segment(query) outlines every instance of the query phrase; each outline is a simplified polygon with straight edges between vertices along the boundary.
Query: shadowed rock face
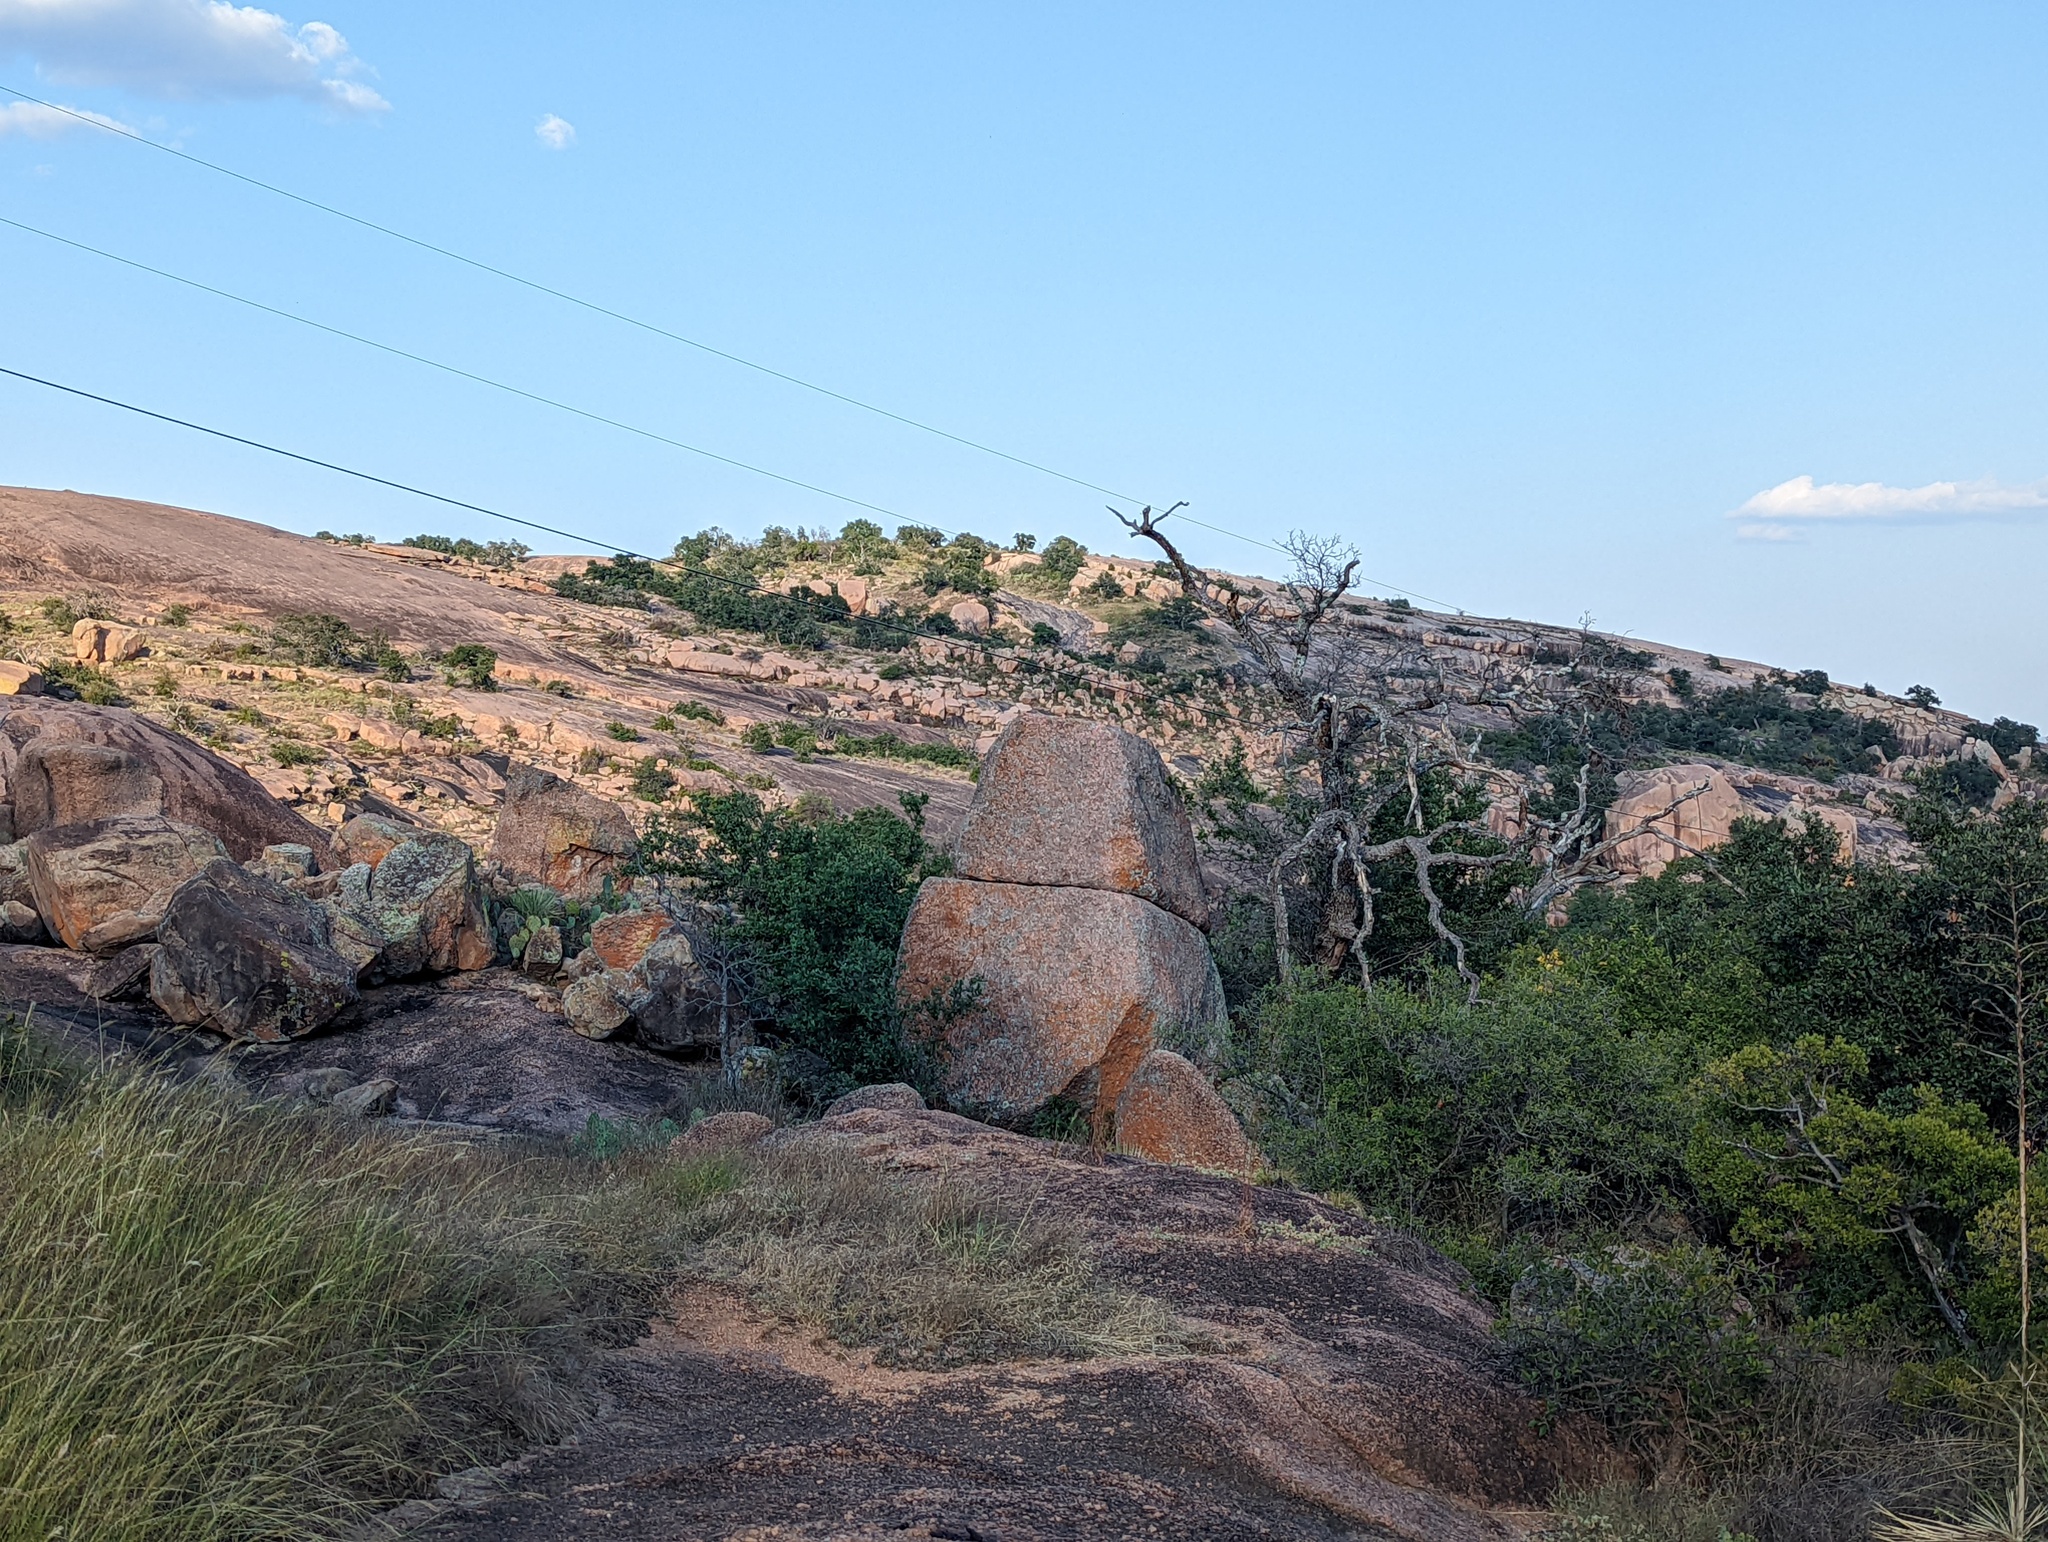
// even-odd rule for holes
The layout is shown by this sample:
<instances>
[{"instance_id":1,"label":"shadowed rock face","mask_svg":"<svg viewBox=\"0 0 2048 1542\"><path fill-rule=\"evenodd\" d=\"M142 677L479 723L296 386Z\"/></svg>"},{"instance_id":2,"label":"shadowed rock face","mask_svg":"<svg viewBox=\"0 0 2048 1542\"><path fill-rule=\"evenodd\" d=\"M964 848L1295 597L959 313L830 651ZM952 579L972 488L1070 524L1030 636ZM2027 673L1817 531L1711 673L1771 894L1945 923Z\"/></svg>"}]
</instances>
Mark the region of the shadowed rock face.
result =
<instances>
[{"instance_id":1,"label":"shadowed rock face","mask_svg":"<svg viewBox=\"0 0 2048 1542\"><path fill-rule=\"evenodd\" d=\"M42 698L0 698L0 774L18 838L59 824L123 813L157 813L216 834L235 861L254 861L267 845L288 843L308 846L323 858L329 849L326 834L278 801L243 770L195 743L127 710ZM98 747L98 752L61 750L62 745Z\"/></svg>"},{"instance_id":2,"label":"shadowed rock face","mask_svg":"<svg viewBox=\"0 0 2048 1542\"><path fill-rule=\"evenodd\" d=\"M1135 896L1085 888L1060 888L934 878L923 883L903 936L899 993L912 1005L977 977L984 983L979 1005L947 1028L945 1086L949 1100L1007 1121L1026 1120L1058 1096L1107 1111L1157 1037L1206 1037L1225 1016L1224 1000L1203 937L1190 924Z\"/></svg>"},{"instance_id":3,"label":"shadowed rock face","mask_svg":"<svg viewBox=\"0 0 2048 1542\"><path fill-rule=\"evenodd\" d=\"M971 808L956 840L953 865L958 876L982 881L1079 887L1137 895L1206 931L1211 919L1190 822L1173 790L1158 752L1143 740L1107 724L1034 714L1018 718L1002 733L984 766Z\"/></svg>"},{"instance_id":4,"label":"shadowed rock face","mask_svg":"<svg viewBox=\"0 0 2048 1542\"><path fill-rule=\"evenodd\" d=\"M330 948L326 919L318 909L277 882L218 859L172 894L157 934L159 944L150 964L150 998L175 1023L209 1028L233 1039L269 1042L306 1035L349 1013L358 1003L355 967Z\"/></svg>"}]
</instances>

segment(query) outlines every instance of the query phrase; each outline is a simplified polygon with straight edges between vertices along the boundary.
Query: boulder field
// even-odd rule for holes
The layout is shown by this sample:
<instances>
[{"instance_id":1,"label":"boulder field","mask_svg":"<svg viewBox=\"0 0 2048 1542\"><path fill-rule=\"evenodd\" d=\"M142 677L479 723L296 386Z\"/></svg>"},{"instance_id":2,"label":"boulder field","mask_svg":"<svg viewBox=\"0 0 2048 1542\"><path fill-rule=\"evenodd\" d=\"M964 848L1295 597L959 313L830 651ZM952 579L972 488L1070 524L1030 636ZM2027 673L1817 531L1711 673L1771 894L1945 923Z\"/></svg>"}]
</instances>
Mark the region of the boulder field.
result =
<instances>
[{"instance_id":1,"label":"boulder field","mask_svg":"<svg viewBox=\"0 0 2048 1542\"><path fill-rule=\"evenodd\" d=\"M717 1054L748 1042L744 1013L725 987L706 919L630 890L634 827L620 808L540 769L512 766L487 865L463 839L378 813L361 813L325 835L212 751L121 709L25 697L0 703L0 946L45 941L96 960L77 988L99 1004L146 997L170 1022L245 1044L280 1044L365 1022L365 992L398 982L454 979L515 965L519 990L583 1040L634 1039L645 1050ZM1258 1159L1204 1073L1228 1028L1221 986L1203 933L1210 913L1190 825L1155 750L1122 730L1081 719L1019 717L995 744L954 851L954 876L929 880L918 895L901 947L900 992L912 1015L943 1008L943 1091L952 1107L1022 1128L1061 1104L1085 1117L1094 1138L1158 1160L1248 1173ZM401 1081L393 1107L413 1106Z\"/></svg>"}]
</instances>

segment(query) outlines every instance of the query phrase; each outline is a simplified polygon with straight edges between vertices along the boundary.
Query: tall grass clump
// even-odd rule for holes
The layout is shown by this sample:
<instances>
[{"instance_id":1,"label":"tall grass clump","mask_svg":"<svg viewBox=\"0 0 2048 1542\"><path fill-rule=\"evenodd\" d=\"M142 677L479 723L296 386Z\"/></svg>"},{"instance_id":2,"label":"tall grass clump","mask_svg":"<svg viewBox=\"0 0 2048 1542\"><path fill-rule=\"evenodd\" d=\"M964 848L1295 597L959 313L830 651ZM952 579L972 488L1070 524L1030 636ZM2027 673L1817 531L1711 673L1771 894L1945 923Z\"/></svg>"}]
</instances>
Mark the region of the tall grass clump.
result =
<instances>
[{"instance_id":1,"label":"tall grass clump","mask_svg":"<svg viewBox=\"0 0 2048 1542\"><path fill-rule=\"evenodd\" d=\"M428 1477L565 1432L579 1420L577 1271L562 1231L522 1217L508 1161L452 1141L382 1135L327 1119L251 1110L208 1088L178 1088L138 1075L83 1073L40 1059L22 1029L0 1027L0 1540L279 1538L329 1536L377 1506L419 1491Z\"/></svg>"},{"instance_id":2,"label":"tall grass clump","mask_svg":"<svg viewBox=\"0 0 2048 1542\"><path fill-rule=\"evenodd\" d=\"M688 1245L685 1272L699 1280L734 1287L768 1312L827 1333L844 1345L877 1349L886 1363L941 1364L1041 1355L1072 1357L1158 1351L1172 1338L1172 1315L1162 1304L1118 1289L1095 1271L1078 1228L1028 1203L981 1188L950 1174L907 1176L830 1146L800 1146L696 1161L674 1168L668 1178Z\"/></svg>"}]
</instances>

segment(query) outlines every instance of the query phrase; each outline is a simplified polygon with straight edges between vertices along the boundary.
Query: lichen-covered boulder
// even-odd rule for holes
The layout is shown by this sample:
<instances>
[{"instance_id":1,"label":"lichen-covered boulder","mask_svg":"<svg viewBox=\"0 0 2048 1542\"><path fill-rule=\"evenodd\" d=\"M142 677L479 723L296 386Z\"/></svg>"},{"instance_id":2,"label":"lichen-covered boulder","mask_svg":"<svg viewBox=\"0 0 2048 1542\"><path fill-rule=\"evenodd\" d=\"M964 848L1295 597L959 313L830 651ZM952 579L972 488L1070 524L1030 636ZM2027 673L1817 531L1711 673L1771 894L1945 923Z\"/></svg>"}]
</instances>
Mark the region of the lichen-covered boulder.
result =
<instances>
[{"instance_id":1,"label":"lichen-covered boulder","mask_svg":"<svg viewBox=\"0 0 2048 1542\"><path fill-rule=\"evenodd\" d=\"M213 861L228 855L222 841L209 832L160 816L124 817L38 829L26 842L27 870L36 909L52 933L68 948L82 948L89 933L120 918L146 917L150 925L132 922L121 929L148 931L175 889ZM129 934L120 945L137 940Z\"/></svg>"},{"instance_id":2,"label":"lichen-covered boulder","mask_svg":"<svg viewBox=\"0 0 2048 1542\"><path fill-rule=\"evenodd\" d=\"M636 837L631 820L613 804L537 767L521 765L509 771L490 855L503 871L522 881L546 885L571 898L590 898L601 891L605 877L616 872L634 848Z\"/></svg>"},{"instance_id":3,"label":"lichen-covered boulder","mask_svg":"<svg viewBox=\"0 0 2048 1542\"><path fill-rule=\"evenodd\" d=\"M171 895L157 931L158 947L150 963L150 999L176 1023L205 1027L239 1041L274 1042L303 1036L343 1016L358 1004L355 967L330 947L326 920L318 908L275 881L218 859Z\"/></svg>"},{"instance_id":4,"label":"lichen-covered boulder","mask_svg":"<svg viewBox=\"0 0 2048 1542\"><path fill-rule=\"evenodd\" d=\"M951 1103L1005 1123L1027 1119L1058 1097L1107 1116L1139 1063L1158 1043L1207 1042L1228 1023L1219 981L1203 937L1191 924L1136 896L1093 888L1049 887L934 878L923 883L906 926L899 955L898 994L907 1011L950 1003L956 988L980 980L980 999L945 1022L943 1086Z\"/></svg>"},{"instance_id":5,"label":"lichen-covered boulder","mask_svg":"<svg viewBox=\"0 0 2048 1542\"><path fill-rule=\"evenodd\" d=\"M481 970L491 965L497 953L471 848L456 836L417 830L412 837L391 848L368 873L363 886L367 900L357 902L352 888L348 891L351 904L363 903L362 916L386 941L370 972L371 979L396 980L418 974Z\"/></svg>"},{"instance_id":6,"label":"lichen-covered boulder","mask_svg":"<svg viewBox=\"0 0 2048 1542\"><path fill-rule=\"evenodd\" d=\"M1029 713L1010 722L985 760L973 801L954 844L954 871L959 877L1001 883L1068 886L1139 896L1206 931L1211 918L1191 826L1158 753L1148 742L1108 724Z\"/></svg>"},{"instance_id":7,"label":"lichen-covered boulder","mask_svg":"<svg viewBox=\"0 0 2048 1542\"><path fill-rule=\"evenodd\" d=\"M1169 1050L1153 1049L1142 1060L1119 1094L1115 1105L1114 1138L1119 1148L1162 1162L1250 1175L1257 1165L1256 1152L1233 1113L1204 1074L1189 1060Z\"/></svg>"},{"instance_id":8,"label":"lichen-covered boulder","mask_svg":"<svg viewBox=\"0 0 2048 1542\"><path fill-rule=\"evenodd\" d=\"M587 1039L609 1039L630 1024L633 1014L628 1000L635 992L635 983L626 971L607 970L575 980L562 995L563 1014L572 1028Z\"/></svg>"}]
</instances>

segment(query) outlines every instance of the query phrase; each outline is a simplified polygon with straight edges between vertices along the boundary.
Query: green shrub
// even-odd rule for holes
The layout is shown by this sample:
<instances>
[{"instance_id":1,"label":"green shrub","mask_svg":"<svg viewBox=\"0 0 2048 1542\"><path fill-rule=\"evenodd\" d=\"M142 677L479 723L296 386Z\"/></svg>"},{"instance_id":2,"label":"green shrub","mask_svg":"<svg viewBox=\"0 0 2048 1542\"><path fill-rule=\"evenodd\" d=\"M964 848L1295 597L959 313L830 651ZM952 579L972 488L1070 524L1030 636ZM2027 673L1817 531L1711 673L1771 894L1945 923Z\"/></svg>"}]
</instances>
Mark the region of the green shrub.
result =
<instances>
[{"instance_id":1,"label":"green shrub","mask_svg":"<svg viewBox=\"0 0 2048 1542\"><path fill-rule=\"evenodd\" d=\"M706 704L695 701L678 702L672 710L676 716L686 720L705 722L723 726L725 720L724 713Z\"/></svg>"},{"instance_id":2,"label":"green shrub","mask_svg":"<svg viewBox=\"0 0 2048 1542\"><path fill-rule=\"evenodd\" d=\"M369 655L369 647L347 622L329 613L307 613L280 617L272 633L271 647L276 654L302 666L338 668L351 667L364 661Z\"/></svg>"},{"instance_id":3,"label":"green shrub","mask_svg":"<svg viewBox=\"0 0 2048 1542\"><path fill-rule=\"evenodd\" d=\"M1077 576L1086 559L1088 549L1066 536L1058 536L1048 544L1039 562L1040 569L1064 588Z\"/></svg>"},{"instance_id":4,"label":"green shrub","mask_svg":"<svg viewBox=\"0 0 2048 1542\"><path fill-rule=\"evenodd\" d=\"M882 665L877 671L877 678L886 681L895 681L911 676L914 672L912 667L899 661L891 661Z\"/></svg>"},{"instance_id":5,"label":"green shrub","mask_svg":"<svg viewBox=\"0 0 2048 1542\"><path fill-rule=\"evenodd\" d=\"M635 796L645 801L658 803L665 800L673 790L676 780L675 773L661 766L652 756L637 761L631 775L631 789Z\"/></svg>"},{"instance_id":6,"label":"green shrub","mask_svg":"<svg viewBox=\"0 0 2048 1542\"><path fill-rule=\"evenodd\" d=\"M576 693L574 688L568 681L557 679L550 679L542 684L540 688L543 693L565 698L574 697Z\"/></svg>"},{"instance_id":7,"label":"green shrub","mask_svg":"<svg viewBox=\"0 0 2048 1542\"><path fill-rule=\"evenodd\" d=\"M781 1033L822 1057L852 1083L928 1077L917 1047L907 1041L893 986L897 944L919 881L944 863L923 838L923 800L904 797L908 820L874 808L845 815L768 809L753 795L700 795L685 813L653 816L641 841L640 869L661 877L694 880L706 900L738 907L730 935L752 961Z\"/></svg>"},{"instance_id":8,"label":"green shrub","mask_svg":"<svg viewBox=\"0 0 2048 1542\"><path fill-rule=\"evenodd\" d=\"M885 732L869 737L841 734L834 739L835 750L840 754L926 764L978 772L981 757L949 743L913 743L904 741L894 734Z\"/></svg>"},{"instance_id":9,"label":"green shrub","mask_svg":"<svg viewBox=\"0 0 2048 1542\"><path fill-rule=\"evenodd\" d=\"M448 650L440 660L447 681L450 685L488 691L498 688L493 674L499 658L495 650L481 644L464 643Z\"/></svg>"},{"instance_id":10,"label":"green shrub","mask_svg":"<svg viewBox=\"0 0 2048 1542\"><path fill-rule=\"evenodd\" d=\"M413 678L413 669L411 661L386 639L381 637L374 639L370 662L380 678L393 683L407 683Z\"/></svg>"},{"instance_id":11,"label":"green shrub","mask_svg":"<svg viewBox=\"0 0 2048 1542\"><path fill-rule=\"evenodd\" d=\"M69 600L63 597L51 596L38 601L38 608L47 623L57 630L68 634L82 617Z\"/></svg>"},{"instance_id":12,"label":"green shrub","mask_svg":"<svg viewBox=\"0 0 2048 1542\"><path fill-rule=\"evenodd\" d=\"M676 719L669 714L663 713L654 716L651 722L653 729L660 732L674 732L678 726Z\"/></svg>"},{"instance_id":13,"label":"green shrub","mask_svg":"<svg viewBox=\"0 0 2048 1542\"><path fill-rule=\"evenodd\" d=\"M1034 622L1031 626L1031 639L1034 645L1041 647L1059 647L1062 642L1062 637L1058 629L1045 622Z\"/></svg>"},{"instance_id":14,"label":"green shrub","mask_svg":"<svg viewBox=\"0 0 2048 1542\"><path fill-rule=\"evenodd\" d=\"M188 604L180 602L167 606L162 613L162 625L173 628L184 628L189 626L192 614L192 607Z\"/></svg>"},{"instance_id":15,"label":"green shrub","mask_svg":"<svg viewBox=\"0 0 2048 1542\"><path fill-rule=\"evenodd\" d=\"M279 766L289 768L317 763L325 757L320 750L299 741L279 738L270 745L271 756Z\"/></svg>"},{"instance_id":16,"label":"green shrub","mask_svg":"<svg viewBox=\"0 0 2048 1542\"><path fill-rule=\"evenodd\" d=\"M1103 601L1112 601L1127 598L1128 594L1114 572L1105 568L1094 580L1080 591L1081 597Z\"/></svg>"},{"instance_id":17,"label":"green shrub","mask_svg":"<svg viewBox=\"0 0 2048 1542\"><path fill-rule=\"evenodd\" d=\"M68 692L80 700L92 705L128 705L127 699L120 691L114 678L92 665L58 657L39 667L60 696Z\"/></svg>"},{"instance_id":18,"label":"green shrub","mask_svg":"<svg viewBox=\"0 0 2048 1542\"><path fill-rule=\"evenodd\" d=\"M611 739L621 742L637 742L641 737L636 728L617 720L611 720L606 723L606 733Z\"/></svg>"},{"instance_id":19,"label":"green shrub","mask_svg":"<svg viewBox=\"0 0 2048 1542\"><path fill-rule=\"evenodd\" d=\"M1750 1401L1772 1373L1770 1353L1752 1303L1764 1281L1745 1277L1714 1249L1681 1247L1662 1254L1616 1247L1596 1256L1549 1259L1531 1267L1515 1285L1503 1338L1524 1379L1556 1408L1592 1412L1648 1456L1664 1450L1672 1431Z\"/></svg>"},{"instance_id":20,"label":"green shrub","mask_svg":"<svg viewBox=\"0 0 2048 1542\"><path fill-rule=\"evenodd\" d=\"M180 689L176 677L167 669L159 669L151 679L151 695L161 699L177 698Z\"/></svg>"}]
</instances>

